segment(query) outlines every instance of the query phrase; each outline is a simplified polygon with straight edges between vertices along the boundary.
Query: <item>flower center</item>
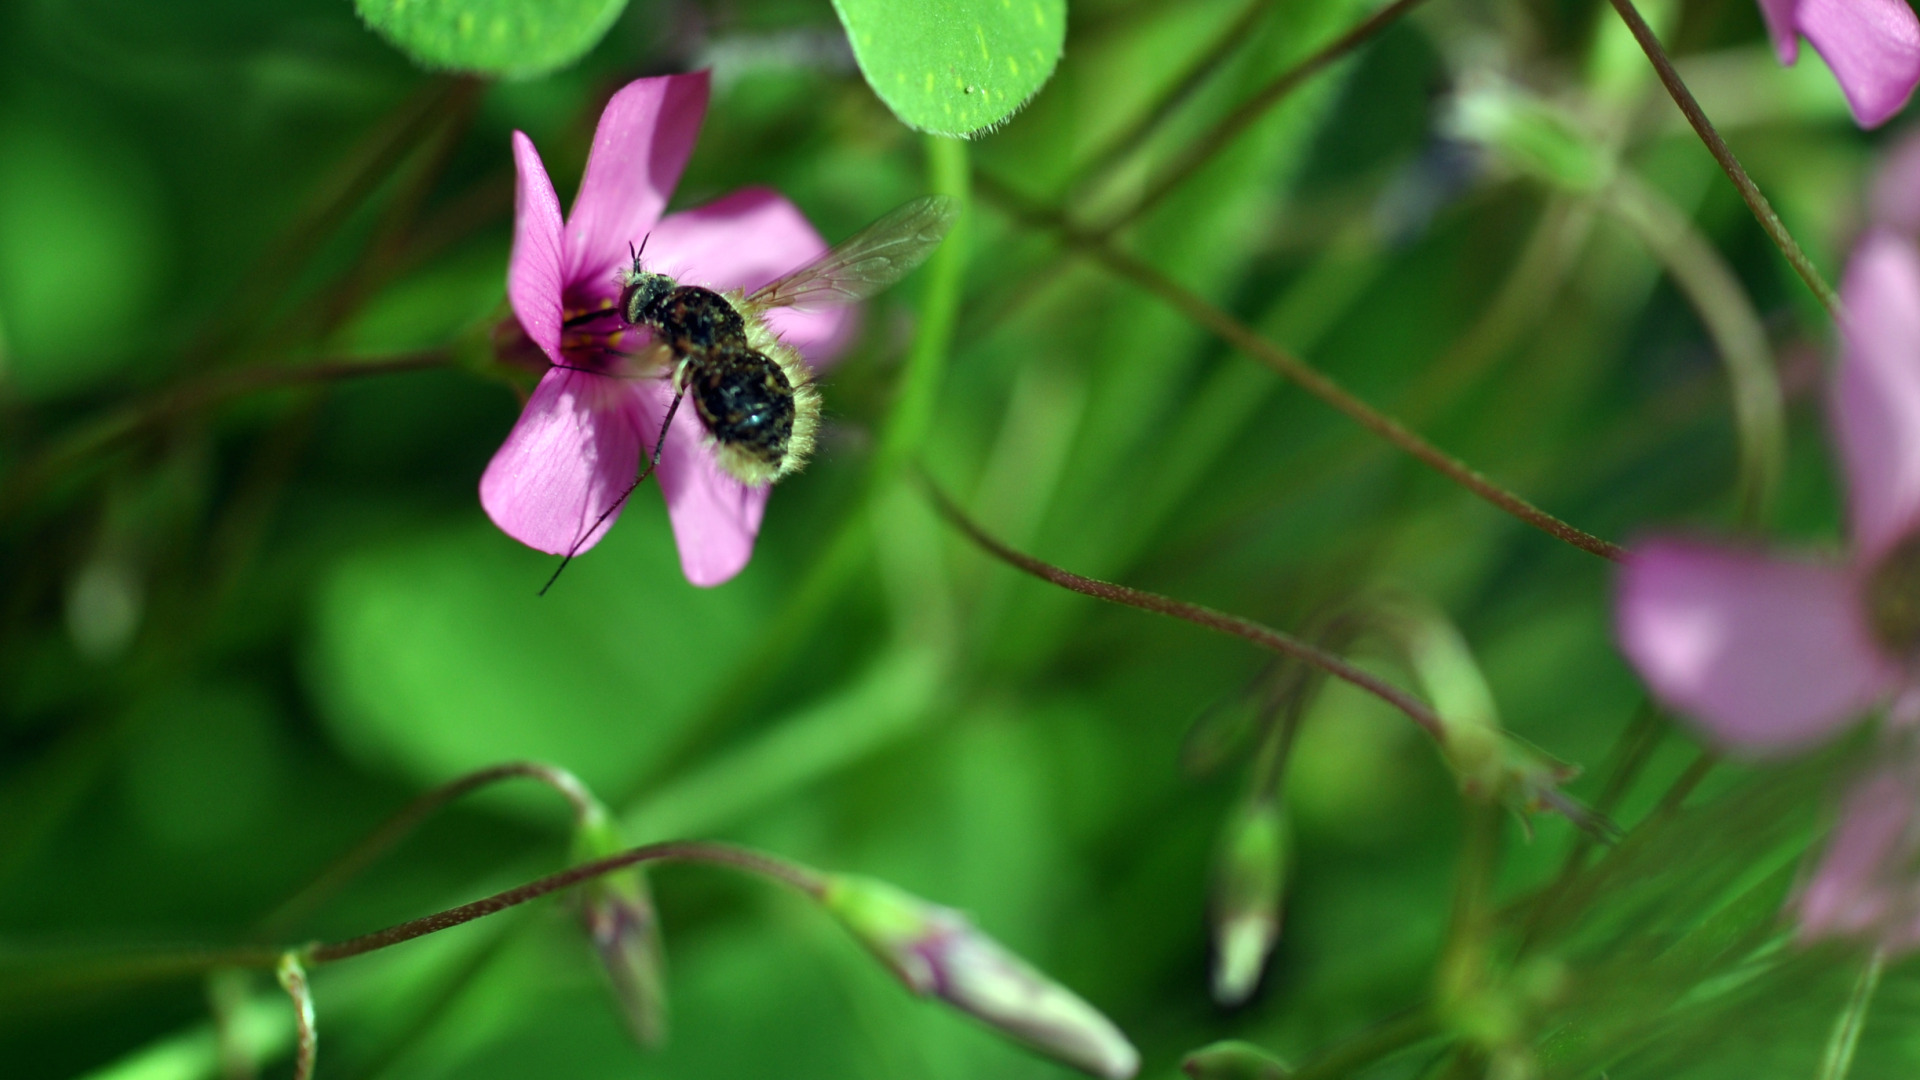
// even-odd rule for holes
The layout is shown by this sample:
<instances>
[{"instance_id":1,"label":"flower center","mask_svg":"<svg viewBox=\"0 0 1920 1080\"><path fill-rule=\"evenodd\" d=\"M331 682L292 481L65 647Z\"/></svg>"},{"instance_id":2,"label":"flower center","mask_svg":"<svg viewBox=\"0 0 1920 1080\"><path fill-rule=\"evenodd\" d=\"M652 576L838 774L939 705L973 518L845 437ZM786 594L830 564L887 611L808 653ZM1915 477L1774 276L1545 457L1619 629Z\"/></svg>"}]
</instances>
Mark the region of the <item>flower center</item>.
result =
<instances>
[{"instance_id":1,"label":"flower center","mask_svg":"<svg viewBox=\"0 0 1920 1080\"><path fill-rule=\"evenodd\" d=\"M1866 583L1866 606L1872 630L1877 640L1892 654L1903 657L1920 656L1920 535L1914 535L1894 548L1875 568Z\"/></svg>"},{"instance_id":2,"label":"flower center","mask_svg":"<svg viewBox=\"0 0 1920 1080\"><path fill-rule=\"evenodd\" d=\"M591 307L567 307L563 312L566 322L561 341L561 351L568 365L583 370L614 374L625 355L625 349L631 337L630 330L616 315L612 308L604 304L597 304Z\"/></svg>"}]
</instances>

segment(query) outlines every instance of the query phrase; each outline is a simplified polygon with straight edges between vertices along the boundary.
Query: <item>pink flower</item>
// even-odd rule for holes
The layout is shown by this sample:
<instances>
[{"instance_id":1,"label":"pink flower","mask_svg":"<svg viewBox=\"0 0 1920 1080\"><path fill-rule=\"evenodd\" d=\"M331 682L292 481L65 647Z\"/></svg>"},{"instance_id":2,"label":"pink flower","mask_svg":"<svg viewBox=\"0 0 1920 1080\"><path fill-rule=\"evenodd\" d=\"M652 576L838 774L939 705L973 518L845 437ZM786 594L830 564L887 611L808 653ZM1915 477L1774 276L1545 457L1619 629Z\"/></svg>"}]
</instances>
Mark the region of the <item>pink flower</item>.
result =
<instances>
[{"instance_id":1,"label":"pink flower","mask_svg":"<svg viewBox=\"0 0 1920 1080\"><path fill-rule=\"evenodd\" d=\"M1830 414L1849 486L1851 550L1844 559L1801 558L1663 537L1635 547L1623 569L1617 600L1617 628L1623 650L1658 698L1698 724L1713 742L1756 755L1783 752L1822 740L1882 702L1893 699L1888 742L1873 773L1854 786L1821 863L1797 903L1802 937L1864 936L1895 952L1920 947L1920 827L1920 761L1910 728L1920 716L1920 251L1908 237L1878 228L1859 244L1841 289L1848 315Z\"/></svg>"},{"instance_id":2,"label":"pink flower","mask_svg":"<svg viewBox=\"0 0 1920 1080\"><path fill-rule=\"evenodd\" d=\"M1797 61L1800 37L1805 35L1833 71L1859 124L1866 127L1879 126L1899 111L1920 82L1920 23L1905 0L1758 0L1782 64L1791 65Z\"/></svg>"},{"instance_id":3,"label":"pink flower","mask_svg":"<svg viewBox=\"0 0 1920 1080\"><path fill-rule=\"evenodd\" d=\"M613 96L600 117L580 188L563 225L558 197L529 138L516 130L512 145L518 174L514 237L508 275L508 296L521 327L552 364L480 481L481 502L496 526L526 545L555 555L590 549L619 516L616 510L596 529L594 523L634 481L643 453L650 453L672 392L666 378L634 377L622 367L626 356L647 342L647 332L606 318L567 329L566 320L617 299L617 274L630 264L629 246L645 240L648 269L718 290L756 288L818 256L827 246L795 206L769 189L743 189L700 208L660 217L690 155L709 95L706 73L635 80ZM698 418L683 406L671 426L655 478L666 501L684 573L691 583L707 587L727 581L746 566L764 513L768 489L748 487L722 471L705 445ZM816 367L832 359L848 336L853 318L847 309L807 312L784 309L767 313L769 325Z\"/></svg>"},{"instance_id":4,"label":"pink flower","mask_svg":"<svg viewBox=\"0 0 1920 1080\"><path fill-rule=\"evenodd\" d=\"M1699 723L1713 740L1731 749L1759 754L1786 751L1819 741L1898 691L1920 687L1920 511L1920 254L1910 242L1886 232L1873 232L1858 247L1841 289L1849 315L1830 415L1849 485L1852 552L1843 560L1795 557L1662 537L1634 547L1620 578L1616 627L1625 654L1661 700Z\"/></svg>"},{"instance_id":5,"label":"pink flower","mask_svg":"<svg viewBox=\"0 0 1920 1080\"><path fill-rule=\"evenodd\" d=\"M1890 951L1908 951L1920 945L1920 881L1914 874L1916 855L1920 855L1920 830L1916 830L1916 779L1910 766L1884 768L1855 783L1814 876L1798 898L1799 928L1803 939L1846 936L1871 938Z\"/></svg>"}]
</instances>

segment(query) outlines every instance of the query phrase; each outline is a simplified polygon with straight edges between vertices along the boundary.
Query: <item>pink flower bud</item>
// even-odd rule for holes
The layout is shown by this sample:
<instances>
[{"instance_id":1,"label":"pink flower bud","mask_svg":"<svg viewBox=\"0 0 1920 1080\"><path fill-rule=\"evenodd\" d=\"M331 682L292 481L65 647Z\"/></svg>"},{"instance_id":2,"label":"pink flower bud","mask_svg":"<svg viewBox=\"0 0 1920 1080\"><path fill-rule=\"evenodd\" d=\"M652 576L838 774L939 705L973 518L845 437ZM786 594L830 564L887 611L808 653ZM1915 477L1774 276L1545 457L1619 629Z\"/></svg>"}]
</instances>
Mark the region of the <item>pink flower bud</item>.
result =
<instances>
[{"instance_id":1,"label":"pink flower bud","mask_svg":"<svg viewBox=\"0 0 1920 1080\"><path fill-rule=\"evenodd\" d=\"M665 959L659 919L644 872L636 867L601 876L580 886L580 910L583 926L613 990L619 1012L634 1038L645 1047L658 1047L666 1042L668 1013L665 980ZM583 861L606 857L627 847L604 810L595 803L593 812L582 819L575 837L575 857Z\"/></svg>"},{"instance_id":2,"label":"pink flower bud","mask_svg":"<svg viewBox=\"0 0 1920 1080\"><path fill-rule=\"evenodd\" d=\"M854 875L830 878L821 898L826 907L916 994L941 999L1015 1040L1095 1076L1118 1080L1134 1077L1139 1065L1138 1052L1108 1019L1076 995L1046 977L974 927L960 912L926 902L884 882Z\"/></svg>"}]
</instances>

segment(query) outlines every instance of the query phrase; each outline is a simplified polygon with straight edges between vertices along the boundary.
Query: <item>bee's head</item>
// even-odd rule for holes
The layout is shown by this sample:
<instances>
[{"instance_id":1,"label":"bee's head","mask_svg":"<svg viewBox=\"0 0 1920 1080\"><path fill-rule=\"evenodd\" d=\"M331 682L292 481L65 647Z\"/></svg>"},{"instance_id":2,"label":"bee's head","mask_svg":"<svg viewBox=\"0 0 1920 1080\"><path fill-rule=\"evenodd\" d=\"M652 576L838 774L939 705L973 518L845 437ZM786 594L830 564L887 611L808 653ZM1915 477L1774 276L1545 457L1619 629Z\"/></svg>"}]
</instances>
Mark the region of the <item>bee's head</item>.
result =
<instances>
[{"instance_id":1,"label":"bee's head","mask_svg":"<svg viewBox=\"0 0 1920 1080\"><path fill-rule=\"evenodd\" d=\"M666 275L648 272L642 266L643 242L639 250L630 249L632 260L631 267L620 275L622 287L619 299L619 310L623 319L629 324L642 325L645 312L675 287L675 281Z\"/></svg>"}]
</instances>

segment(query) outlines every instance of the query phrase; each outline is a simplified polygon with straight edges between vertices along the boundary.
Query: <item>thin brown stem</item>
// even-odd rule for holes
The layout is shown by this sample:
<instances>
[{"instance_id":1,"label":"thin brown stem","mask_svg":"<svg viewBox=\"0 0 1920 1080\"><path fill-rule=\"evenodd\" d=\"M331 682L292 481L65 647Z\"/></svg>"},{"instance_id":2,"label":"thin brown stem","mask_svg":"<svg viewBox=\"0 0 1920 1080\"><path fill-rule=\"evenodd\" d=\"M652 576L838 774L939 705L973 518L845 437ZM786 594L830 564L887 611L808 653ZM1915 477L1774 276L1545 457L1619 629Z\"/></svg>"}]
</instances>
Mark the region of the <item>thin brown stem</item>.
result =
<instances>
[{"instance_id":1,"label":"thin brown stem","mask_svg":"<svg viewBox=\"0 0 1920 1080\"><path fill-rule=\"evenodd\" d=\"M447 113L478 93L479 81L465 76L426 83L365 137L331 174L322 180L300 213L243 278L240 287L223 311L187 353L191 362L205 364L223 361L293 279L300 268L418 147L421 140Z\"/></svg>"},{"instance_id":2,"label":"thin brown stem","mask_svg":"<svg viewBox=\"0 0 1920 1080\"><path fill-rule=\"evenodd\" d=\"M62 991L89 990L104 986L163 982L225 969L271 969L279 960L284 950L262 946L227 948L147 949L113 953L79 953L13 954L0 967L0 1010L30 996Z\"/></svg>"},{"instance_id":3,"label":"thin brown stem","mask_svg":"<svg viewBox=\"0 0 1920 1080\"><path fill-rule=\"evenodd\" d=\"M1792 236L1788 229L1687 88L1653 31L1630 0L1610 1L1648 58L1671 97L1741 195L1762 228L1815 296L1838 322L1841 316L1841 300Z\"/></svg>"},{"instance_id":4,"label":"thin brown stem","mask_svg":"<svg viewBox=\"0 0 1920 1080\"><path fill-rule=\"evenodd\" d=\"M0 495L0 516L14 509L25 495L73 460L111 447L154 424L186 412L248 393L444 367L451 363L451 353L441 348L378 358L328 360L288 366L257 366L216 372L163 391L126 406L75 431L21 467Z\"/></svg>"},{"instance_id":5,"label":"thin brown stem","mask_svg":"<svg viewBox=\"0 0 1920 1080\"><path fill-rule=\"evenodd\" d=\"M1152 103L1102 149L1091 156L1067 189L1078 189L1096 183L1117 164L1137 150L1160 125L1180 107L1233 52L1246 42L1260 19L1274 4L1276 0L1251 0L1240 13L1214 40Z\"/></svg>"},{"instance_id":6,"label":"thin brown stem","mask_svg":"<svg viewBox=\"0 0 1920 1080\"><path fill-rule=\"evenodd\" d=\"M1539 508L1481 474L1351 393L1329 376L1265 338L1232 315L1189 290L1144 261L1121 251L1103 238L1076 229L1055 215L1034 207L988 175L977 177L978 190L1029 223L1058 231L1068 245L1095 259L1115 274L1134 282L1234 347L1261 362L1401 450L1502 511L1570 545L1609 560L1620 561L1626 552L1624 548L1577 528Z\"/></svg>"},{"instance_id":7,"label":"thin brown stem","mask_svg":"<svg viewBox=\"0 0 1920 1080\"><path fill-rule=\"evenodd\" d=\"M928 478L924 485L939 512L979 547L1003 561L1035 577L1083 595L1187 621L1201 627L1240 638L1277 655L1301 660L1378 698L1397 709L1439 741L1445 737L1440 719L1430 706L1409 693L1309 643L1259 623L1200 605L1075 574L1010 548L980 528Z\"/></svg>"},{"instance_id":8,"label":"thin brown stem","mask_svg":"<svg viewBox=\"0 0 1920 1080\"><path fill-rule=\"evenodd\" d=\"M643 862L700 862L731 867L776 880L817 897L825 888L823 880L811 870L756 851L719 843L696 841L669 841L640 847L578 866L496 894L492 896L343 941L311 946L302 954L310 964L328 963L387 948L503 911L587 881Z\"/></svg>"},{"instance_id":9,"label":"thin brown stem","mask_svg":"<svg viewBox=\"0 0 1920 1080\"><path fill-rule=\"evenodd\" d=\"M336 861L316 879L265 917L260 924L263 937L280 937L389 851L434 813L464 795L505 779L524 778L540 781L566 798L579 822L585 823L602 813L597 801L579 780L566 770L539 762L521 761L500 764L464 775L416 798L367 838Z\"/></svg>"},{"instance_id":10,"label":"thin brown stem","mask_svg":"<svg viewBox=\"0 0 1920 1080\"><path fill-rule=\"evenodd\" d=\"M589 862L473 902L339 942L312 944L290 952L281 947L249 946L221 949L196 949L96 956L49 955L40 957L10 957L0 972L11 976L22 970L48 971L29 986L21 980L0 985L0 1006L22 993L171 979L225 969L278 969L289 955L308 966L336 961L382 949L495 914L595 878L644 862L697 862L728 867L774 880L817 898L826 889L823 877L806 867L753 850L722 843L701 841L667 841L632 849Z\"/></svg>"},{"instance_id":11,"label":"thin brown stem","mask_svg":"<svg viewBox=\"0 0 1920 1080\"><path fill-rule=\"evenodd\" d=\"M1306 80L1363 45L1424 0L1396 0L1343 35L1274 78L1195 141L1179 159L1159 176L1133 203L1093 230L1095 236L1106 237L1145 214L1191 177Z\"/></svg>"}]
</instances>

